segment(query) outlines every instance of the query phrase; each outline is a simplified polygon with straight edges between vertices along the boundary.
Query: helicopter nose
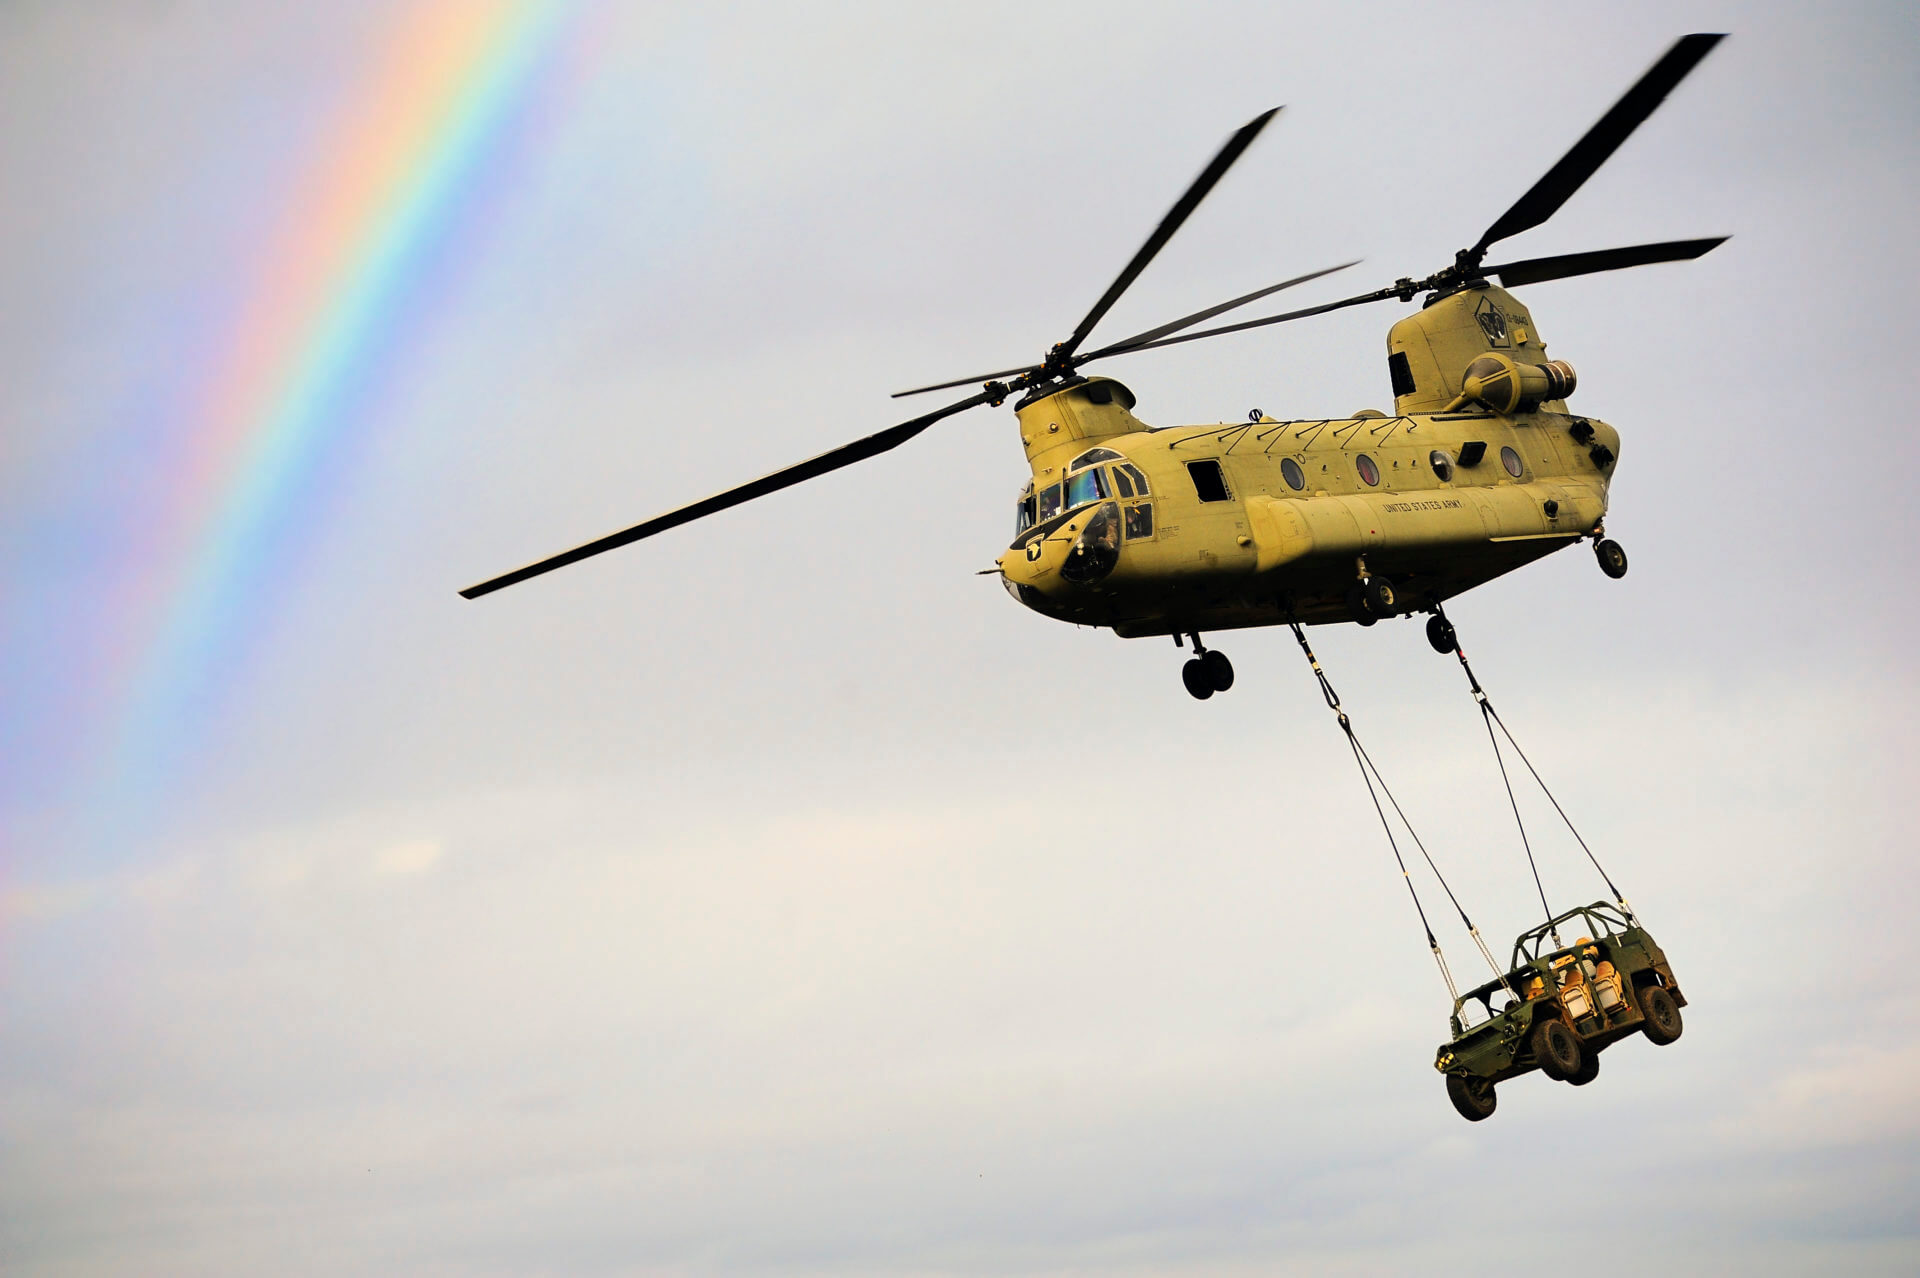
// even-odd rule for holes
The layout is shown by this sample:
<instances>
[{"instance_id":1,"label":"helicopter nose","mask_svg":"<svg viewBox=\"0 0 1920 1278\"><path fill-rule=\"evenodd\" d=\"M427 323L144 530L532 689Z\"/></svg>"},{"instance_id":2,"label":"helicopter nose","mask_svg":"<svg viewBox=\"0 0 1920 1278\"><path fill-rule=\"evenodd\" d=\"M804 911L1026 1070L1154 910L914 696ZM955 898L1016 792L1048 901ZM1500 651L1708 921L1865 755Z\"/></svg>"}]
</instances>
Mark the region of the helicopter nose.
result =
<instances>
[{"instance_id":1,"label":"helicopter nose","mask_svg":"<svg viewBox=\"0 0 1920 1278\"><path fill-rule=\"evenodd\" d=\"M1118 562L1120 545L1120 518L1117 504L1108 502L1089 512L1082 529L1073 543L1060 567L1060 574L1063 579L1076 585L1086 585L1101 580L1113 571Z\"/></svg>"}]
</instances>

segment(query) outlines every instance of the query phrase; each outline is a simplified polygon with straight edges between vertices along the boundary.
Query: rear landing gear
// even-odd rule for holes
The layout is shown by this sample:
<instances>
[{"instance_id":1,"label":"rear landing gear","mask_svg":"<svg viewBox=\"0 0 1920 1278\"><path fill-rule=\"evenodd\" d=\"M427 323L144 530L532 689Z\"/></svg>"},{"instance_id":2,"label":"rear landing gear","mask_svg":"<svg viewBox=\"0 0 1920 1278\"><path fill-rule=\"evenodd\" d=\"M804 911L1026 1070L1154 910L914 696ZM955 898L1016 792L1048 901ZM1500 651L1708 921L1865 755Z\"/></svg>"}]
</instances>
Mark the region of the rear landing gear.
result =
<instances>
[{"instance_id":1,"label":"rear landing gear","mask_svg":"<svg viewBox=\"0 0 1920 1278\"><path fill-rule=\"evenodd\" d=\"M1602 571L1610 578L1617 579L1624 577L1628 569L1628 562L1625 552L1618 543L1610 539L1601 539L1594 544L1594 552Z\"/></svg>"},{"instance_id":2,"label":"rear landing gear","mask_svg":"<svg viewBox=\"0 0 1920 1278\"><path fill-rule=\"evenodd\" d=\"M1449 655L1456 651L1458 647L1457 635L1452 625L1443 615L1437 613L1428 619L1426 627L1426 634L1430 644L1438 654Z\"/></svg>"},{"instance_id":3,"label":"rear landing gear","mask_svg":"<svg viewBox=\"0 0 1920 1278\"><path fill-rule=\"evenodd\" d=\"M1182 666L1182 681L1187 691L1197 700L1209 699L1216 692L1225 692L1234 685L1234 669L1224 653L1204 648L1198 633L1190 635L1195 656ZM1181 641L1176 634L1176 644Z\"/></svg>"}]
</instances>

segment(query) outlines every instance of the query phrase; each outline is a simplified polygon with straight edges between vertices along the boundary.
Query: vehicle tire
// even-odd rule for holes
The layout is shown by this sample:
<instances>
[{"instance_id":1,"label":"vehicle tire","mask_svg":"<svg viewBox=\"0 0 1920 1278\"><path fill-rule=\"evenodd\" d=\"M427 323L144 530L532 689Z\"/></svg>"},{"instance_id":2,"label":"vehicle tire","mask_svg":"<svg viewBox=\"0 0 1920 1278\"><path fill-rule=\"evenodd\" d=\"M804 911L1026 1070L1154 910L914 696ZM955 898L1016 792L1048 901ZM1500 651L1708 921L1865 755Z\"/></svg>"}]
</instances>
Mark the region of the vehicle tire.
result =
<instances>
[{"instance_id":1,"label":"vehicle tire","mask_svg":"<svg viewBox=\"0 0 1920 1278\"><path fill-rule=\"evenodd\" d=\"M1670 1044L1680 1038L1684 1028L1680 1010L1670 994L1660 986L1650 985L1641 989L1638 993L1643 1019L1642 1032L1647 1039L1657 1045Z\"/></svg>"},{"instance_id":2,"label":"vehicle tire","mask_svg":"<svg viewBox=\"0 0 1920 1278\"><path fill-rule=\"evenodd\" d=\"M1234 669L1225 654L1211 649L1200 658L1213 690L1217 692L1227 692L1234 684Z\"/></svg>"},{"instance_id":3,"label":"vehicle tire","mask_svg":"<svg viewBox=\"0 0 1920 1278\"><path fill-rule=\"evenodd\" d=\"M1536 1062L1543 1073L1556 1080L1567 1081L1582 1068L1586 1054L1578 1037L1561 1020L1549 1018L1539 1022L1531 1033L1530 1042Z\"/></svg>"},{"instance_id":4,"label":"vehicle tire","mask_svg":"<svg viewBox=\"0 0 1920 1278\"><path fill-rule=\"evenodd\" d=\"M1206 700L1214 694L1215 688L1204 661L1198 658L1187 661L1182 668L1182 681L1187 691L1197 700Z\"/></svg>"},{"instance_id":5,"label":"vehicle tire","mask_svg":"<svg viewBox=\"0 0 1920 1278\"><path fill-rule=\"evenodd\" d=\"M1447 619L1437 614L1429 618L1426 627L1426 633L1430 644L1438 654L1449 655L1456 651L1458 644L1456 632Z\"/></svg>"},{"instance_id":6,"label":"vehicle tire","mask_svg":"<svg viewBox=\"0 0 1920 1278\"><path fill-rule=\"evenodd\" d=\"M1498 1105L1493 1083L1484 1079L1464 1077L1450 1073L1446 1078L1446 1087L1449 1099L1459 1114L1468 1121L1479 1122L1492 1115Z\"/></svg>"},{"instance_id":7,"label":"vehicle tire","mask_svg":"<svg viewBox=\"0 0 1920 1278\"><path fill-rule=\"evenodd\" d=\"M1584 1059L1579 1069L1565 1080L1574 1086L1583 1086L1597 1079L1600 1067L1600 1055L1598 1051L1586 1049L1583 1043Z\"/></svg>"},{"instance_id":8,"label":"vehicle tire","mask_svg":"<svg viewBox=\"0 0 1920 1278\"><path fill-rule=\"evenodd\" d=\"M1371 626L1379 619L1367 609L1360 586L1356 585L1348 590L1346 602L1352 620L1362 626Z\"/></svg>"},{"instance_id":9,"label":"vehicle tire","mask_svg":"<svg viewBox=\"0 0 1920 1278\"><path fill-rule=\"evenodd\" d=\"M1618 543L1610 539L1602 539L1594 545L1594 552L1602 570L1609 578L1618 579L1626 575L1628 568L1628 562L1624 551Z\"/></svg>"},{"instance_id":10,"label":"vehicle tire","mask_svg":"<svg viewBox=\"0 0 1920 1278\"><path fill-rule=\"evenodd\" d=\"M1383 577L1373 576L1361 584L1362 601L1367 610L1378 619L1395 615L1396 595L1391 583Z\"/></svg>"}]
</instances>

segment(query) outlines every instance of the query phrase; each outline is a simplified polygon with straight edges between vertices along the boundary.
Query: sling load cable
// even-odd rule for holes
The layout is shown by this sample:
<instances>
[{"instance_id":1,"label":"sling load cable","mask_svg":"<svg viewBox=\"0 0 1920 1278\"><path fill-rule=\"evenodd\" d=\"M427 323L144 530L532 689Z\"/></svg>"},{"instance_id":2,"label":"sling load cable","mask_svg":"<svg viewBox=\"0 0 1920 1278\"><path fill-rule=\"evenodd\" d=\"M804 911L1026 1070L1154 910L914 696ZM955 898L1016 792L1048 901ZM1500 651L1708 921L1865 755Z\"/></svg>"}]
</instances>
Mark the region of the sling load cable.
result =
<instances>
[{"instance_id":1,"label":"sling load cable","mask_svg":"<svg viewBox=\"0 0 1920 1278\"><path fill-rule=\"evenodd\" d=\"M1430 947L1451 997L1457 1004L1459 997L1456 985L1417 894L1375 788L1384 793L1456 910L1489 966L1511 997L1517 998L1504 970L1496 963L1479 932L1460 904L1389 788L1361 744L1330 682L1307 641L1303 629L1288 608L1287 622L1309 663L1328 706L1333 712L1348 741L1415 907Z\"/></svg>"},{"instance_id":2,"label":"sling load cable","mask_svg":"<svg viewBox=\"0 0 1920 1278\"><path fill-rule=\"evenodd\" d=\"M1638 924L1630 904L1611 879L1498 714L1478 680L1458 640L1457 632L1436 599L1433 609L1453 641L1453 650L1468 680L1472 695L1481 709L1496 757L1546 915L1551 919L1552 911L1547 905L1537 868L1494 730L1496 724L1550 802L1606 884L1625 914L1628 922ZM1560 948L1561 940L1556 927L1553 932L1556 948Z\"/></svg>"}]
</instances>

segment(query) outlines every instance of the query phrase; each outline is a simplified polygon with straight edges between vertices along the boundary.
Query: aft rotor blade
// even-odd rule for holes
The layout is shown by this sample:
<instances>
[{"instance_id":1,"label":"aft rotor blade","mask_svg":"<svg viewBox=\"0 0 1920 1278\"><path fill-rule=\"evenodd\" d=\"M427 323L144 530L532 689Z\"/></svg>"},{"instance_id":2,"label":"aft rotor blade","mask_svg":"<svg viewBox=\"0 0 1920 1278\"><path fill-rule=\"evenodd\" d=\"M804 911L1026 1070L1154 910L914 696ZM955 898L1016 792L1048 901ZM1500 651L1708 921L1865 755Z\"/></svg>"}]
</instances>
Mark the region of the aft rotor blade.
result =
<instances>
[{"instance_id":1,"label":"aft rotor blade","mask_svg":"<svg viewBox=\"0 0 1920 1278\"><path fill-rule=\"evenodd\" d=\"M1684 36L1524 195L1488 228L1470 253L1481 254L1495 242L1536 226L1549 219L1655 109L1707 53L1724 37L1724 33L1698 33Z\"/></svg>"},{"instance_id":2,"label":"aft rotor blade","mask_svg":"<svg viewBox=\"0 0 1920 1278\"><path fill-rule=\"evenodd\" d=\"M937 421L996 398L994 392L983 391L958 402L718 494L460 591L461 596L472 599L752 500L886 452L910 440Z\"/></svg>"},{"instance_id":3,"label":"aft rotor blade","mask_svg":"<svg viewBox=\"0 0 1920 1278\"><path fill-rule=\"evenodd\" d=\"M1069 355L1076 351L1094 327L1170 239L1199 204L1281 108L1275 107L1261 114L1237 130L1171 209L1126 267L1062 345L1063 353Z\"/></svg>"},{"instance_id":4,"label":"aft rotor blade","mask_svg":"<svg viewBox=\"0 0 1920 1278\"><path fill-rule=\"evenodd\" d=\"M1011 369L1003 370L892 393L890 398L902 398L944 389L950 389L965 385L971 385L1037 371L1042 365L1030 365Z\"/></svg>"},{"instance_id":5,"label":"aft rotor blade","mask_svg":"<svg viewBox=\"0 0 1920 1278\"><path fill-rule=\"evenodd\" d=\"M1659 243L1517 261L1484 268L1485 275L1499 278L1504 286L1511 288L1539 282L1648 264L1696 259L1724 243L1729 236Z\"/></svg>"},{"instance_id":6,"label":"aft rotor blade","mask_svg":"<svg viewBox=\"0 0 1920 1278\"><path fill-rule=\"evenodd\" d=\"M1187 316L1081 356L1078 362L1085 362L1140 347L1220 314L1286 289L1357 265L1361 259L1355 260L1296 277Z\"/></svg>"}]
</instances>

